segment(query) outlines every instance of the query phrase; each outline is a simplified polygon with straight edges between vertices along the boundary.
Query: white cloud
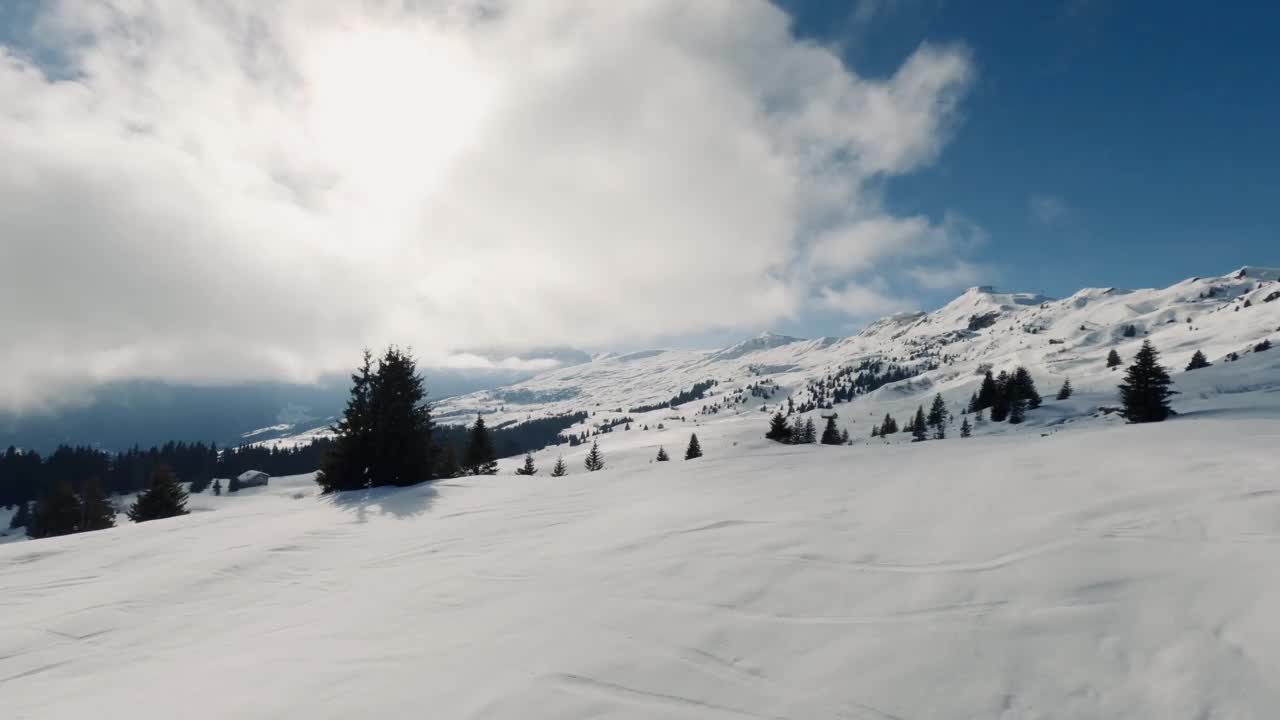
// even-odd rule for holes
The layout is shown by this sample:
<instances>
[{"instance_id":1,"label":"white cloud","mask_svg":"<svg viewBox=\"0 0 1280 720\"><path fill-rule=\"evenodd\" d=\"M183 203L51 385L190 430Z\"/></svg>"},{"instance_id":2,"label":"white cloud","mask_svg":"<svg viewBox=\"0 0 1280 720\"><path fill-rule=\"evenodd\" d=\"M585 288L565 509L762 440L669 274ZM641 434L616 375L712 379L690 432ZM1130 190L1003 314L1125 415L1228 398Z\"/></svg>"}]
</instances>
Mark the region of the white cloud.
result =
<instances>
[{"instance_id":1,"label":"white cloud","mask_svg":"<svg viewBox=\"0 0 1280 720\"><path fill-rule=\"evenodd\" d=\"M975 286L981 284L992 284L983 280L991 280L992 272L989 268L965 261L959 260L949 265L937 267L915 267L908 271L909 276L921 287L932 290L948 290Z\"/></svg>"},{"instance_id":2,"label":"white cloud","mask_svg":"<svg viewBox=\"0 0 1280 720\"><path fill-rule=\"evenodd\" d=\"M895 237L934 238L947 231L921 218L892 218L875 199L884 179L918 169L939 155L973 71L964 50L922 46L885 82L862 79L828 51L792 37L785 14L763 0L664 0L529 2L498 0L160 3L137 0L67 0L47 7L37 36L61 61L52 77L13 50L0 48L0 321L8 340L0 350L0 408L56 402L87 382L138 377L213 382L257 378L304 380L351 366L361 346L398 342L439 363L463 347L568 344L587 346L766 324L819 307L872 305L823 297L855 298L866 283L815 270L819 254L841 269L871 271L888 258L920 256L919 241L895 244Z\"/></svg>"},{"instance_id":3,"label":"white cloud","mask_svg":"<svg viewBox=\"0 0 1280 720\"><path fill-rule=\"evenodd\" d=\"M1053 195L1033 194L1028 199L1028 212L1035 221L1043 225L1053 225L1067 218L1071 212L1070 207L1063 198Z\"/></svg>"}]
</instances>

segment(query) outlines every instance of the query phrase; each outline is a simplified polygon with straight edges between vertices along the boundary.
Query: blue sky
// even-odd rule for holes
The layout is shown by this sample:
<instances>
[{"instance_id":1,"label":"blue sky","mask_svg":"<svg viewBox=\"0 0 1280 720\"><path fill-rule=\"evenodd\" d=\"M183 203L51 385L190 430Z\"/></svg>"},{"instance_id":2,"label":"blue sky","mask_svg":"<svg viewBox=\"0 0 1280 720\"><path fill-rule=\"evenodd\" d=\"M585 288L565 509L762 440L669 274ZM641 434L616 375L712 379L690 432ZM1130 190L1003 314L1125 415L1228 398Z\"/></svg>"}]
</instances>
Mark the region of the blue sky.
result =
<instances>
[{"instance_id":1,"label":"blue sky","mask_svg":"<svg viewBox=\"0 0 1280 720\"><path fill-rule=\"evenodd\" d=\"M1280 42L1280 3L1124 2L1102 0L958 2L954 0L882 0L869 5L829 0L777 0L794 18L796 32L823 44L840 46L842 55L856 71L874 76L891 72L920 42L964 44L971 50L978 78L960 107L964 121L936 164L888 184L889 206L902 213L957 211L986 230L991 240L976 257L998 268L998 286L1062 296L1086 285L1161 286L1191 275L1226 272L1243 264L1280 265Z\"/></svg>"}]
</instances>

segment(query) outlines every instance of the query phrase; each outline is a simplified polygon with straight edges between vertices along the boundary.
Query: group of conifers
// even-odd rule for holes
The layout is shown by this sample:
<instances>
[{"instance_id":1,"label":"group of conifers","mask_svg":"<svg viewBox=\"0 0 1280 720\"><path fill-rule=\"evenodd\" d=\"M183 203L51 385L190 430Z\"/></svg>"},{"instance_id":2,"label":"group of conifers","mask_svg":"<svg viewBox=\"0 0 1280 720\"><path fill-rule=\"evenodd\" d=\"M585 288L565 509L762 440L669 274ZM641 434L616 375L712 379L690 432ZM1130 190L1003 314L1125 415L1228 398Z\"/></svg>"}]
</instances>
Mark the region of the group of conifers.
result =
<instances>
[{"instance_id":1,"label":"group of conifers","mask_svg":"<svg viewBox=\"0 0 1280 720\"><path fill-rule=\"evenodd\" d=\"M437 477L497 474L497 457L482 417L469 429L467 448L461 464L452 455L452 449L440 454L432 441L433 424L422 381L411 356L393 346L375 362L367 351L362 365L352 377L351 397L336 427L333 447L325 456L316 480L325 493L385 486L406 486ZM77 492L62 481L33 504L22 504L11 526L25 526L30 537L48 537L108 528L115 525L115 509L97 481L91 479ZM1124 416L1132 423L1161 422L1172 413L1168 400L1172 381L1149 340L1136 355L1119 387ZM989 412L992 421L1022 422L1026 411L1040 406L1041 398L1029 373L1020 366L1011 374L986 372L979 390L970 398L960 430L961 437L971 436L968 414ZM169 467L160 464L151 471L146 488L127 511L130 521L141 522L187 514L187 492ZM941 396L936 395L927 414L921 405L906 427L916 441L945 438L950 415ZM813 443L818 439L812 418L790 424L780 411L773 417L766 437L784 443ZM820 441L824 444L849 444L848 432L836 428L835 416L829 416ZM587 472L604 470L605 460L597 441L583 460ZM874 437L899 432L897 421L889 415L871 431ZM693 433L685 453L686 461L702 457L701 443ZM516 474L533 475L539 472L530 453ZM1210 366L1204 355L1197 350L1186 370ZM569 473L561 456L549 474L555 478ZM1068 379L1056 395L1060 401L1070 397L1072 389ZM1121 364L1114 349L1108 357L1108 368ZM662 463L671 459L661 446L655 460Z\"/></svg>"}]
</instances>

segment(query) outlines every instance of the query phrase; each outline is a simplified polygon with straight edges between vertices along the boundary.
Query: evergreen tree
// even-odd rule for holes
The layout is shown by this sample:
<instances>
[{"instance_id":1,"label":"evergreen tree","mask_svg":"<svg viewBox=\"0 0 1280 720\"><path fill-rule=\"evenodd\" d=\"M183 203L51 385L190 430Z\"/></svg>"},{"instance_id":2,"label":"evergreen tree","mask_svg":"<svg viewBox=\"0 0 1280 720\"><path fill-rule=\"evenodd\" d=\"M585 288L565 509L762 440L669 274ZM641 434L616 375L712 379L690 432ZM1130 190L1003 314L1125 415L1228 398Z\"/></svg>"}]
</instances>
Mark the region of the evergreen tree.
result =
<instances>
[{"instance_id":1,"label":"evergreen tree","mask_svg":"<svg viewBox=\"0 0 1280 720\"><path fill-rule=\"evenodd\" d=\"M60 536L78 532L82 514L80 501L67 482L59 479L36 501L32 514L31 521L27 526L27 535L32 538L44 538Z\"/></svg>"},{"instance_id":2,"label":"evergreen tree","mask_svg":"<svg viewBox=\"0 0 1280 720\"><path fill-rule=\"evenodd\" d=\"M1122 335L1126 338L1130 338L1135 337L1137 333L1137 327L1131 324L1126 326L1123 330Z\"/></svg>"},{"instance_id":3,"label":"evergreen tree","mask_svg":"<svg viewBox=\"0 0 1280 720\"><path fill-rule=\"evenodd\" d=\"M1001 371L995 381L995 390L994 399L990 409L992 422L1002 422L1006 420L1010 412L1013 393L1010 392L1010 379L1005 371Z\"/></svg>"},{"instance_id":4,"label":"evergreen tree","mask_svg":"<svg viewBox=\"0 0 1280 720\"><path fill-rule=\"evenodd\" d=\"M1065 400L1071 397L1073 390L1069 378L1066 378L1056 396L1056 400Z\"/></svg>"},{"instance_id":5,"label":"evergreen tree","mask_svg":"<svg viewBox=\"0 0 1280 720\"><path fill-rule=\"evenodd\" d=\"M490 435L482 417L477 416L476 421L469 431L467 447L464 455L463 468L466 473L472 475L494 475L497 471L496 455Z\"/></svg>"},{"instance_id":6,"label":"evergreen tree","mask_svg":"<svg viewBox=\"0 0 1280 720\"><path fill-rule=\"evenodd\" d=\"M1160 422L1166 419L1172 412L1167 399L1174 393L1169 388L1172 381L1166 369L1158 362L1159 355L1148 339L1136 355L1133 364L1126 370L1125 381L1119 387L1126 418L1132 423Z\"/></svg>"},{"instance_id":7,"label":"evergreen tree","mask_svg":"<svg viewBox=\"0 0 1280 720\"><path fill-rule=\"evenodd\" d=\"M115 509L104 493L101 483L97 477L93 476L86 481L80 494L81 516L79 527L80 532L107 529L115 526Z\"/></svg>"},{"instance_id":8,"label":"evergreen tree","mask_svg":"<svg viewBox=\"0 0 1280 720\"><path fill-rule=\"evenodd\" d=\"M1186 367L1186 371L1189 371L1212 366L1211 364L1201 350L1196 350Z\"/></svg>"},{"instance_id":9,"label":"evergreen tree","mask_svg":"<svg viewBox=\"0 0 1280 720\"><path fill-rule=\"evenodd\" d=\"M532 457L531 453L526 453L523 466L515 471L517 475L531 476L536 474L537 470Z\"/></svg>"},{"instance_id":10,"label":"evergreen tree","mask_svg":"<svg viewBox=\"0 0 1280 720\"><path fill-rule=\"evenodd\" d=\"M27 528L31 526L31 503L27 501L18 503L17 510L10 520L9 525L9 529L15 529L20 527Z\"/></svg>"},{"instance_id":11,"label":"evergreen tree","mask_svg":"<svg viewBox=\"0 0 1280 720\"><path fill-rule=\"evenodd\" d=\"M972 394L966 409L966 413L973 413L980 410L977 391Z\"/></svg>"},{"instance_id":12,"label":"evergreen tree","mask_svg":"<svg viewBox=\"0 0 1280 720\"><path fill-rule=\"evenodd\" d=\"M362 364L352 376L352 387L343 417L333 428L335 439L322 460L317 480L325 493L386 485L405 486L432 479L433 470L432 423L422 378L417 374L416 363L411 355L392 346L381 356L375 370L370 351L364 351Z\"/></svg>"},{"instance_id":13,"label":"evergreen tree","mask_svg":"<svg viewBox=\"0 0 1280 720\"><path fill-rule=\"evenodd\" d=\"M769 430L764 437L782 443L788 443L791 439L792 429L788 424L785 416L779 411L771 418Z\"/></svg>"},{"instance_id":14,"label":"evergreen tree","mask_svg":"<svg viewBox=\"0 0 1280 720\"><path fill-rule=\"evenodd\" d=\"M215 479L212 486L215 496L221 496L222 492L222 485L220 479Z\"/></svg>"},{"instance_id":15,"label":"evergreen tree","mask_svg":"<svg viewBox=\"0 0 1280 720\"><path fill-rule=\"evenodd\" d=\"M1027 399L1020 394L1016 394L1009 400L1009 407L1008 422L1011 424L1021 424L1024 420L1028 403Z\"/></svg>"},{"instance_id":16,"label":"evergreen tree","mask_svg":"<svg viewBox=\"0 0 1280 720\"><path fill-rule=\"evenodd\" d=\"M977 404L974 409L977 411L993 407L997 400L998 394L998 387L991 370L986 370L984 377L977 395Z\"/></svg>"},{"instance_id":17,"label":"evergreen tree","mask_svg":"<svg viewBox=\"0 0 1280 720\"><path fill-rule=\"evenodd\" d=\"M923 407L919 406L912 422L911 430L913 437L913 442L917 442L927 440L927 426Z\"/></svg>"},{"instance_id":18,"label":"evergreen tree","mask_svg":"<svg viewBox=\"0 0 1280 720\"><path fill-rule=\"evenodd\" d=\"M666 452L664 448L660 446L656 459L659 462L666 462L670 460L669 456Z\"/></svg>"},{"instance_id":19,"label":"evergreen tree","mask_svg":"<svg viewBox=\"0 0 1280 720\"><path fill-rule=\"evenodd\" d=\"M820 440L822 444L833 445L838 445L843 444L840 432L836 425L835 416L831 416L826 419L826 424Z\"/></svg>"},{"instance_id":20,"label":"evergreen tree","mask_svg":"<svg viewBox=\"0 0 1280 720\"><path fill-rule=\"evenodd\" d=\"M370 470L371 486L409 486L432 479L434 449L432 443L433 428L423 380L417 372L416 362L411 355L391 346L383 354L371 384L370 403L374 421L373 452Z\"/></svg>"},{"instance_id":21,"label":"evergreen tree","mask_svg":"<svg viewBox=\"0 0 1280 720\"><path fill-rule=\"evenodd\" d=\"M136 523L188 514L186 507L187 494L167 465L159 465L152 470L147 488L137 499L128 512L129 519Z\"/></svg>"},{"instance_id":22,"label":"evergreen tree","mask_svg":"<svg viewBox=\"0 0 1280 720\"><path fill-rule=\"evenodd\" d=\"M1042 399L1029 372L1024 367L1018 366L1009 382L1013 393L1025 400L1027 409L1034 409L1040 407Z\"/></svg>"},{"instance_id":23,"label":"evergreen tree","mask_svg":"<svg viewBox=\"0 0 1280 720\"><path fill-rule=\"evenodd\" d=\"M440 459L435 472L435 477L440 478L455 478L461 475L462 471L457 460L457 455L453 443L446 443L443 453L440 453Z\"/></svg>"},{"instance_id":24,"label":"evergreen tree","mask_svg":"<svg viewBox=\"0 0 1280 720\"><path fill-rule=\"evenodd\" d=\"M696 433L692 434L686 451L685 460L691 460L701 457L703 453L698 439Z\"/></svg>"},{"instance_id":25,"label":"evergreen tree","mask_svg":"<svg viewBox=\"0 0 1280 720\"><path fill-rule=\"evenodd\" d=\"M967 438L971 437L972 429L967 416L963 418L960 430L960 438Z\"/></svg>"},{"instance_id":26,"label":"evergreen tree","mask_svg":"<svg viewBox=\"0 0 1280 720\"><path fill-rule=\"evenodd\" d=\"M880 427L880 434L883 436L899 432L899 428L896 420L889 414L887 412Z\"/></svg>"},{"instance_id":27,"label":"evergreen tree","mask_svg":"<svg viewBox=\"0 0 1280 720\"><path fill-rule=\"evenodd\" d=\"M816 426L811 416L805 422L803 428L802 441L806 444L814 444L817 440L817 435Z\"/></svg>"},{"instance_id":28,"label":"evergreen tree","mask_svg":"<svg viewBox=\"0 0 1280 720\"><path fill-rule=\"evenodd\" d=\"M598 441L595 441L590 451L584 461L584 465L587 470L591 472L595 472L604 469L605 465L603 456L598 447Z\"/></svg>"},{"instance_id":29,"label":"evergreen tree","mask_svg":"<svg viewBox=\"0 0 1280 720\"><path fill-rule=\"evenodd\" d=\"M553 467L551 474L552 477L562 477L567 475L567 468L562 457L559 457L556 463Z\"/></svg>"},{"instance_id":30,"label":"evergreen tree","mask_svg":"<svg viewBox=\"0 0 1280 720\"><path fill-rule=\"evenodd\" d=\"M1110 351L1107 357L1106 363L1106 367L1113 368L1122 364L1123 362L1117 351L1113 347Z\"/></svg>"},{"instance_id":31,"label":"evergreen tree","mask_svg":"<svg viewBox=\"0 0 1280 720\"><path fill-rule=\"evenodd\" d=\"M371 384L373 379L372 354L367 348L363 353L362 364L351 377L352 385L343 417L332 429L335 436L335 444L323 458L317 480L324 493L370 487L369 470L371 463L374 429L370 404ZM228 493L234 493L239 489L233 473L228 488Z\"/></svg>"},{"instance_id":32,"label":"evergreen tree","mask_svg":"<svg viewBox=\"0 0 1280 720\"><path fill-rule=\"evenodd\" d=\"M851 444L850 436L847 429L842 429L840 438L841 444L847 445Z\"/></svg>"},{"instance_id":33,"label":"evergreen tree","mask_svg":"<svg viewBox=\"0 0 1280 720\"><path fill-rule=\"evenodd\" d=\"M935 394L929 413L926 418L926 424L934 429L934 439L945 439L945 426L948 420L949 415L944 402L940 394Z\"/></svg>"}]
</instances>

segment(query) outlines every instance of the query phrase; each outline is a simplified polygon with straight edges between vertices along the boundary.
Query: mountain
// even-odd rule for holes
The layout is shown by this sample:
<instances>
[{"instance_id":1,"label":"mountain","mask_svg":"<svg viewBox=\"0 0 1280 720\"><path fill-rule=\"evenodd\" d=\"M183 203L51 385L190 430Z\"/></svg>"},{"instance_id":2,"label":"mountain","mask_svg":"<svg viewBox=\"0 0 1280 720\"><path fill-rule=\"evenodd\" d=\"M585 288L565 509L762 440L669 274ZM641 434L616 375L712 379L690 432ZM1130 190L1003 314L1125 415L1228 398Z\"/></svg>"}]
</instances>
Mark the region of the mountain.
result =
<instances>
[{"instance_id":1,"label":"mountain","mask_svg":"<svg viewBox=\"0 0 1280 720\"><path fill-rule=\"evenodd\" d=\"M546 372L516 384L440 400L435 409L442 422L465 422L481 412L491 425L581 410L596 413L578 432L629 416L638 423L651 425L674 416L702 415L700 421L756 413L790 396L797 405L819 401L811 384L868 362L895 363L913 374L910 379L887 384L839 408L842 414L874 417L909 412L940 391L958 413L980 380L979 369L1010 370L1020 365L1030 370L1043 395L1051 395L1066 378L1098 405L1072 410L1087 415L1103 404L1114 404L1118 372L1106 367L1106 356L1113 347L1127 361L1147 338L1162 352L1165 364L1180 371L1197 349L1218 365L1232 352L1246 358L1262 340L1280 341L1280 269L1247 267L1222 276L1191 278L1162 289L1086 288L1062 300L1029 293L1000 293L989 287L973 287L934 312L900 314L882 318L852 337L805 339L767 333L718 351L664 349L598 357L588 363ZM709 380L717 383L705 399L681 405L678 412L664 409L634 410L660 404ZM762 398L761 385L775 388ZM1280 384L1280 374L1263 382Z\"/></svg>"}]
</instances>

